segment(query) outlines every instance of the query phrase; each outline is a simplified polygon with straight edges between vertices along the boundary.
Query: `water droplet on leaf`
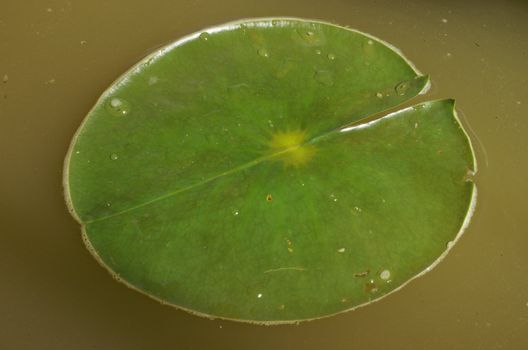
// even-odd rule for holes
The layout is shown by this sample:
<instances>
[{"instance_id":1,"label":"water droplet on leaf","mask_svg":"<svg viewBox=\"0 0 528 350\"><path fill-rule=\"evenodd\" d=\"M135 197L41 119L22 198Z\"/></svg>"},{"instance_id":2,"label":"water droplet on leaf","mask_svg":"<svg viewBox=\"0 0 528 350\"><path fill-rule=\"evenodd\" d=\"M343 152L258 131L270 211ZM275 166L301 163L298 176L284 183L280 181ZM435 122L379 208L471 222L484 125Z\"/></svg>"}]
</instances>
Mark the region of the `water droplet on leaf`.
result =
<instances>
[{"instance_id":1,"label":"water droplet on leaf","mask_svg":"<svg viewBox=\"0 0 528 350\"><path fill-rule=\"evenodd\" d=\"M149 77L148 81L148 85L152 85L156 84L159 80L160 79L156 76L152 76L150 77Z\"/></svg>"},{"instance_id":2,"label":"water droplet on leaf","mask_svg":"<svg viewBox=\"0 0 528 350\"><path fill-rule=\"evenodd\" d=\"M410 87L410 83L407 81L402 81L395 86L395 90L396 94L401 95L405 95L408 90Z\"/></svg>"},{"instance_id":3,"label":"water droplet on leaf","mask_svg":"<svg viewBox=\"0 0 528 350\"><path fill-rule=\"evenodd\" d=\"M111 98L107 104L107 109L112 115L117 116L123 116L127 115L130 111L130 107L127 101L124 100L119 98L113 97L115 98Z\"/></svg>"},{"instance_id":4,"label":"water droplet on leaf","mask_svg":"<svg viewBox=\"0 0 528 350\"><path fill-rule=\"evenodd\" d=\"M365 54L370 55L374 54L375 50L374 41L370 39L363 42L362 47Z\"/></svg>"},{"instance_id":5,"label":"water droplet on leaf","mask_svg":"<svg viewBox=\"0 0 528 350\"><path fill-rule=\"evenodd\" d=\"M269 55L268 51L264 48L261 48L257 50L258 55L262 56L263 57L269 57Z\"/></svg>"},{"instance_id":6,"label":"water droplet on leaf","mask_svg":"<svg viewBox=\"0 0 528 350\"><path fill-rule=\"evenodd\" d=\"M312 46L321 44L322 40L319 34L312 30L307 30L299 29L298 28L297 33L300 37L305 45Z\"/></svg>"}]
</instances>

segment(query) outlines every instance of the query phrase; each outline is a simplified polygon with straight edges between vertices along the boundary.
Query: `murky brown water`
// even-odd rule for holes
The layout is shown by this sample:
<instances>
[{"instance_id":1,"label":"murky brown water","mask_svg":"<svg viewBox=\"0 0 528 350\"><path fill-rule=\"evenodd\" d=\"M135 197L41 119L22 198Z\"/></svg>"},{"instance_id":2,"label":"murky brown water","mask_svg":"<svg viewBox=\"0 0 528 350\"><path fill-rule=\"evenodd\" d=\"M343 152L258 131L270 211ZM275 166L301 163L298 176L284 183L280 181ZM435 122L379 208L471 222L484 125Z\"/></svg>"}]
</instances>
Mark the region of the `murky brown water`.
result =
<instances>
[{"instance_id":1,"label":"murky brown water","mask_svg":"<svg viewBox=\"0 0 528 350\"><path fill-rule=\"evenodd\" d=\"M418 1L271 0L255 2L233 0L215 1L184 0L174 1L26 1L2 0L0 7L0 235L0 349L352 349L528 349L528 215L526 211L528 156L528 2L520 1ZM368 307L334 317L293 326L266 327L203 319L163 306L115 282L92 258L81 242L79 227L66 211L61 191L62 162L72 135L97 97L114 79L152 49L201 28L240 18L282 15L321 19L342 24L376 35L402 49L421 71L431 74L434 88L423 99L454 97L477 146L479 165L477 210L468 231L446 259L433 272L417 280L399 292Z\"/></svg>"}]
</instances>

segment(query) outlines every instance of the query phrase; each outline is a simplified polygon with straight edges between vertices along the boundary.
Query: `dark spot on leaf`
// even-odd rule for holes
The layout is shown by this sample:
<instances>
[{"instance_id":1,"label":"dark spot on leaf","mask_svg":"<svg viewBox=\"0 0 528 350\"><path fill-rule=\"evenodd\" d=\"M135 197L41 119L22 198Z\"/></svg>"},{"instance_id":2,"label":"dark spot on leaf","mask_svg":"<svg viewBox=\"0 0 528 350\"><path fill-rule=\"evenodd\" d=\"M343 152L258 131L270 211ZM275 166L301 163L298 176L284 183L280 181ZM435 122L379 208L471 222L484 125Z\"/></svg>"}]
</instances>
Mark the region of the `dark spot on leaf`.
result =
<instances>
[{"instance_id":1,"label":"dark spot on leaf","mask_svg":"<svg viewBox=\"0 0 528 350\"><path fill-rule=\"evenodd\" d=\"M362 271L364 272L359 272L354 274L355 277L365 277L369 274L370 270L366 269L368 270Z\"/></svg>"},{"instance_id":2,"label":"dark spot on leaf","mask_svg":"<svg viewBox=\"0 0 528 350\"><path fill-rule=\"evenodd\" d=\"M378 287L377 286L374 282L373 279L365 284L365 292L370 293L374 293L378 291Z\"/></svg>"}]
</instances>

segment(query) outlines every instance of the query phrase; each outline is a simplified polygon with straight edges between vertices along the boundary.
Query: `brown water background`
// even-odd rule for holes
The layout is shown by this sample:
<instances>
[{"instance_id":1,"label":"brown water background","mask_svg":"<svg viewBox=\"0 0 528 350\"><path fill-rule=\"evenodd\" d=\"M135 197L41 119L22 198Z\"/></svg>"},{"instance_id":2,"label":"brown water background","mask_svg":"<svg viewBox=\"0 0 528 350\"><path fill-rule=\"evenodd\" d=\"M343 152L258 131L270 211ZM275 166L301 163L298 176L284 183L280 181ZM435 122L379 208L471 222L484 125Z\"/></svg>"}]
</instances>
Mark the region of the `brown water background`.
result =
<instances>
[{"instance_id":1,"label":"brown water background","mask_svg":"<svg viewBox=\"0 0 528 350\"><path fill-rule=\"evenodd\" d=\"M0 349L528 349L528 110L528 1L352 1L323 0L202 1L198 0L104 1L0 0ZM265 16L291 16L326 20L371 33L399 47L421 71L432 75L432 90L421 100L454 97L476 148L480 168L476 180L479 192L476 212L469 229L445 260L433 271L382 301L349 313L294 326L267 327L198 318L160 304L115 282L95 261L83 246L78 225L69 215L64 204L61 185L62 164L70 139L94 101L114 79L153 49L202 28L240 18Z\"/></svg>"}]
</instances>

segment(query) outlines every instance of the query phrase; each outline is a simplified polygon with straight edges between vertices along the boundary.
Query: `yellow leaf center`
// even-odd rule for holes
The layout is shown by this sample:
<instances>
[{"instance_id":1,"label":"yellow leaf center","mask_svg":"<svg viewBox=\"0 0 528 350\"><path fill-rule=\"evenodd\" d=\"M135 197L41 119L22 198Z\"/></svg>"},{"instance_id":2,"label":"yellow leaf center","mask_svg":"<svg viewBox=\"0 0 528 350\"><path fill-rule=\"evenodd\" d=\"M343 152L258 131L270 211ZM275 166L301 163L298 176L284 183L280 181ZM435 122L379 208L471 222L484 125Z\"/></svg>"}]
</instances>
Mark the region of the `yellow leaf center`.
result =
<instances>
[{"instance_id":1,"label":"yellow leaf center","mask_svg":"<svg viewBox=\"0 0 528 350\"><path fill-rule=\"evenodd\" d=\"M294 131L277 131L272 137L269 143L269 147L271 152L276 158L281 160L285 165L297 167L304 164L310 160L315 153L315 146L306 144L306 132L302 130L296 130Z\"/></svg>"}]
</instances>

